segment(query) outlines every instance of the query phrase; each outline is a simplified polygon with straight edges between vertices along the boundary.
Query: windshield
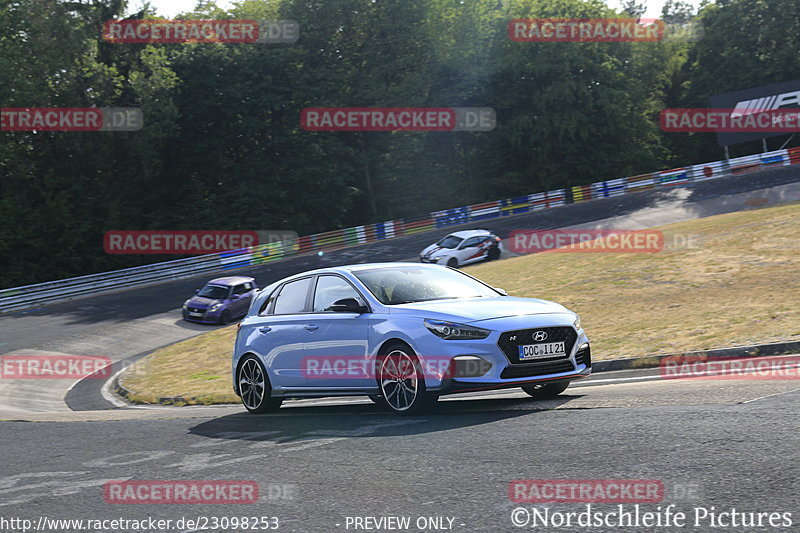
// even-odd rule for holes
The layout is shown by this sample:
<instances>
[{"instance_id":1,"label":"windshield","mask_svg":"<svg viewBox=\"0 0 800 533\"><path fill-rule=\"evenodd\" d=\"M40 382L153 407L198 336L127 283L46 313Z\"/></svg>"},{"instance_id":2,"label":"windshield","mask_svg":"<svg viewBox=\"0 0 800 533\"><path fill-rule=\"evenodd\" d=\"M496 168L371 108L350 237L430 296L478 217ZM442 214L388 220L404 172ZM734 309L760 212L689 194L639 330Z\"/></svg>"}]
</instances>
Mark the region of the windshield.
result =
<instances>
[{"instance_id":1,"label":"windshield","mask_svg":"<svg viewBox=\"0 0 800 533\"><path fill-rule=\"evenodd\" d=\"M439 241L437 245L443 248L454 249L458 247L458 245L464 240L460 238L453 235L448 235L448 236Z\"/></svg>"},{"instance_id":2,"label":"windshield","mask_svg":"<svg viewBox=\"0 0 800 533\"><path fill-rule=\"evenodd\" d=\"M466 275L454 270L446 269L406 266L366 270L355 273L356 277L360 280L381 303L389 305L445 299L484 297L495 297L499 294L489 287Z\"/></svg>"},{"instance_id":3,"label":"windshield","mask_svg":"<svg viewBox=\"0 0 800 533\"><path fill-rule=\"evenodd\" d=\"M213 299L224 299L227 297L229 289L228 287L213 285L206 285L198 292L197 296Z\"/></svg>"}]
</instances>

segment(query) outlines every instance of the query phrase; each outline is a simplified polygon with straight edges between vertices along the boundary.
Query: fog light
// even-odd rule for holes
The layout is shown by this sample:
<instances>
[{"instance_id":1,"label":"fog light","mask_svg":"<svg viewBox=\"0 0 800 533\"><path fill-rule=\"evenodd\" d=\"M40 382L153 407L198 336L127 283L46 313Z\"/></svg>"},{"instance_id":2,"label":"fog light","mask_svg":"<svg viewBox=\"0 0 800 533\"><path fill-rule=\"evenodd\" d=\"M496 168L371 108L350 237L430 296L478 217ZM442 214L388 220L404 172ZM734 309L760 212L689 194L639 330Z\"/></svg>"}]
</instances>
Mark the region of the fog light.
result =
<instances>
[{"instance_id":1,"label":"fog light","mask_svg":"<svg viewBox=\"0 0 800 533\"><path fill-rule=\"evenodd\" d=\"M587 368L591 367L591 352L590 347L588 343L583 343L579 348L576 353L575 357L577 365L586 364Z\"/></svg>"},{"instance_id":2,"label":"fog light","mask_svg":"<svg viewBox=\"0 0 800 533\"><path fill-rule=\"evenodd\" d=\"M491 363L480 357L472 355L455 356L451 363L450 372L448 377L460 378L477 377L485 375L492 367Z\"/></svg>"}]
</instances>

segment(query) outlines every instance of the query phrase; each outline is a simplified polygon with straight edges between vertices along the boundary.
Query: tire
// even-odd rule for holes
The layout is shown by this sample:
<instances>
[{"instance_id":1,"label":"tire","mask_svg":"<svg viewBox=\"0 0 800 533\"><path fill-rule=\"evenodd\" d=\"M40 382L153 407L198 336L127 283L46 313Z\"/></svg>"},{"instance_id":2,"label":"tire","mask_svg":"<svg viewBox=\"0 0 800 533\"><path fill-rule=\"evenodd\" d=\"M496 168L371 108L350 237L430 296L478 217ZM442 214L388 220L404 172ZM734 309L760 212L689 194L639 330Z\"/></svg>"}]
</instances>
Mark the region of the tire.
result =
<instances>
[{"instance_id":1,"label":"tire","mask_svg":"<svg viewBox=\"0 0 800 533\"><path fill-rule=\"evenodd\" d=\"M568 381L559 381L561 382L542 383L538 383L520 386L526 393L530 396L538 400L552 398L560 394L566 390L571 382Z\"/></svg>"},{"instance_id":2,"label":"tire","mask_svg":"<svg viewBox=\"0 0 800 533\"><path fill-rule=\"evenodd\" d=\"M262 414L277 410L282 403L282 398L274 398L270 396L272 389L266 372L260 360L254 356L249 355L244 358L237 371L237 381L239 393L244 407L252 414Z\"/></svg>"},{"instance_id":3,"label":"tire","mask_svg":"<svg viewBox=\"0 0 800 533\"><path fill-rule=\"evenodd\" d=\"M220 319L219 323L222 325L226 325L230 323L231 322L231 318L230 311L226 309L227 310L224 310L220 317Z\"/></svg>"},{"instance_id":4,"label":"tire","mask_svg":"<svg viewBox=\"0 0 800 533\"><path fill-rule=\"evenodd\" d=\"M450 258L447 262L447 266L453 268L457 268L459 264L457 259L455 258Z\"/></svg>"},{"instance_id":5,"label":"tire","mask_svg":"<svg viewBox=\"0 0 800 533\"><path fill-rule=\"evenodd\" d=\"M491 261L499 259L501 254L498 246L492 246L489 250L487 254L487 260Z\"/></svg>"},{"instance_id":6,"label":"tire","mask_svg":"<svg viewBox=\"0 0 800 533\"><path fill-rule=\"evenodd\" d=\"M420 366L418 359L411 348L403 343L394 343L384 348L383 354L379 356L377 377L378 385L381 391L380 404L384 406L396 414L403 416L415 415L424 412L439 400L437 395L427 393L425 386L424 374Z\"/></svg>"}]
</instances>

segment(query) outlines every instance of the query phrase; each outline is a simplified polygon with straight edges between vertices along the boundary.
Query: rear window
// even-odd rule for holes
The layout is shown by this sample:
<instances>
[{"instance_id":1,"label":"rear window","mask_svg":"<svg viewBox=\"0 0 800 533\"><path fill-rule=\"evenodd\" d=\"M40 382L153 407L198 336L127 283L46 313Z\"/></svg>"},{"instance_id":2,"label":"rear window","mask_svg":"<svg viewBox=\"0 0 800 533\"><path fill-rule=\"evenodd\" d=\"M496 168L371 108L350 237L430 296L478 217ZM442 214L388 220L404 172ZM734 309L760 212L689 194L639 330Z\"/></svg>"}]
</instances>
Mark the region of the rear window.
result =
<instances>
[{"instance_id":1,"label":"rear window","mask_svg":"<svg viewBox=\"0 0 800 533\"><path fill-rule=\"evenodd\" d=\"M312 278L306 278L288 283L283 286L275 300L273 314L287 314L300 313L305 311L308 292Z\"/></svg>"}]
</instances>

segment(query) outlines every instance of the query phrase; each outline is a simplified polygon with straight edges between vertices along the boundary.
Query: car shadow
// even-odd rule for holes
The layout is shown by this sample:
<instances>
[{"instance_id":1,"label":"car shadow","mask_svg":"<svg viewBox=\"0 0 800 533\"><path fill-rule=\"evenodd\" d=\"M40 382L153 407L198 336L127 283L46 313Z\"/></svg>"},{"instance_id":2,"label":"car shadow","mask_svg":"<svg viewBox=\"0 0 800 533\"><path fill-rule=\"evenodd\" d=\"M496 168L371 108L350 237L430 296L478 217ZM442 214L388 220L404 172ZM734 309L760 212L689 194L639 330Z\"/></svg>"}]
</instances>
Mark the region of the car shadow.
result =
<instances>
[{"instance_id":1,"label":"car shadow","mask_svg":"<svg viewBox=\"0 0 800 533\"><path fill-rule=\"evenodd\" d=\"M334 438L347 438L419 435L481 425L553 410L583 396L575 393L543 401L530 398L477 399L461 398L456 401L442 401L429 412L408 417L398 416L370 402L320 406L289 402L277 412L263 415L240 413L224 416L203 422L189 429L189 434L215 439L236 440L285 444L299 441L310 442Z\"/></svg>"},{"instance_id":2,"label":"car shadow","mask_svg":"<svg viewBox=\"0 0 800 533\"><path fill-rule=\"evenodd\" d=\"M182 319L178 319L174 321L174 325L180 328L195 331L199 331L204 332L211 331L227 326L222 324L208 323L190 322ZM239 321L233 321L226 325L232 325Z\"/></svg>"}]
</instances>

